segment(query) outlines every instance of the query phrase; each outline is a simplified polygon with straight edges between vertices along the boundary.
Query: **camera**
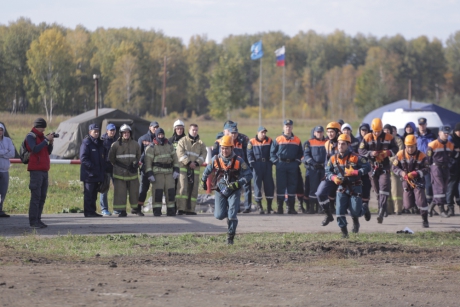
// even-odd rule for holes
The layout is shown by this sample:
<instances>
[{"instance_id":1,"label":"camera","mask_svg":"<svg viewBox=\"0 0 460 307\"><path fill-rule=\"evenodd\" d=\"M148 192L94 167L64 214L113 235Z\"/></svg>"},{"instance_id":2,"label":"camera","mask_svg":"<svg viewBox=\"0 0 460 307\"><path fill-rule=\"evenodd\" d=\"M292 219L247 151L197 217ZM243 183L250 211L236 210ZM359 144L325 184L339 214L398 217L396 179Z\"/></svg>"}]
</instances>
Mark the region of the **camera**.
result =
<instances>
[{"instance_id":1,"label":"camera","mask_svg":"<svg viewBox=\"0 0 460 307\"><path fill-rule=\"evenodd\" d=\"M50 133L52 134L54 138L59 138L59 134L58 134L54 132Z\"/></svg>"}]
</instances>

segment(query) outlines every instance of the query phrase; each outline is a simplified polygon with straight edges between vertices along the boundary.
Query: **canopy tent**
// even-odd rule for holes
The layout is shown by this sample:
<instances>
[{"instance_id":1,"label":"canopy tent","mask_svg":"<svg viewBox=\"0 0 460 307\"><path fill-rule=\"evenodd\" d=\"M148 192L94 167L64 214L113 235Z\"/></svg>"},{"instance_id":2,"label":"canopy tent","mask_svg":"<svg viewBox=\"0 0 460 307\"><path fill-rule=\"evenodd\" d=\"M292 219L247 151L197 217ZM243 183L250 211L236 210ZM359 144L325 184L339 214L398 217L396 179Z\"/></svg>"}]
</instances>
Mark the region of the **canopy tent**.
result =
<instances>
[{"instance_id":1,"label":"canopy tent","mask_svg":"<svg viewBox=\"0 0 460 307\"><path fill-rule=\"evenodd\" d=\"M134 115L131 115L117 109L107 108L98 109L98 117L95 116L95 111L94 109L67 120L61 123L56 131L60 136L54 140L54 148L51 157L57 159L73 159L79 157L79 151L82 141L89 131L88 129L90 124L98 124L101 128L101 135L105 132L107 123L114 123L118 131L122 124L127 124L131 126L133 134L132 135L135 140L147 132L149 127L150 122Z\"/></svg>"}]
</instances>

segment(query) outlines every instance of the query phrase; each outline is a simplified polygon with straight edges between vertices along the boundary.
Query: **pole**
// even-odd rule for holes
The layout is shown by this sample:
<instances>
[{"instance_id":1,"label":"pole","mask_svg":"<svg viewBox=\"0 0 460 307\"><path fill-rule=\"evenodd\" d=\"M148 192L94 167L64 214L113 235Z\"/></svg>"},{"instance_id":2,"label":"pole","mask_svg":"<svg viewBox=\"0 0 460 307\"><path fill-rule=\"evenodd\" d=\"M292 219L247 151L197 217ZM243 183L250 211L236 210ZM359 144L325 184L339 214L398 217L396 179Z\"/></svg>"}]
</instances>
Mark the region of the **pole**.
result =
<instances>
[{"instance_id":1,"label":"pole","mask_svg":"<svg viewBox=\"0 0 460 307\"><path fill-rule=\"evenodd\" d=\"M285 64L283 67L283 77L282 97L282 111L283 121L284 123L285 117Z\"/></svg>"},{"instance_id":2,"label":"pole","mask_svg":"<svg viewBox=\"0 0 460 307\"><path fill-rule=\"evenodd\" d=\"M259 85L259 126L263 125L262 124L262 57L260 60L260 68Z\"/></svg>"},{"instance_id":3,"label":"pole","mask_svg":"<svg viewBox=\"0 0 460 307\"><path fill-rule=\"evenodd\" d=\"M94 78L95 80L95 116L98 117L98 77Z\"/></svg>"},{"instance_id":4,"label":"pole","mask_svg":"<svg viewBox=\"0 0 460 307\"><path fill-rule=\"evenodd\" d=\"M409 79L408 88L408 95L409 105L409 109L412 109L412 104L411 89L411 79Z\"/></svg>"},{"instance_id":5,"label":"pole","mask_svg":"<svg viewBox=\"0 0 460 307\"><path fill-rule=\"evenodd\" d=\"M163 81L162 98L162 104L161 115L163 118L164 114L165 107L166 89L166 56L164 56L164 69L163 73L164 73L163 77Z\"/></svg>"}]
</instances>

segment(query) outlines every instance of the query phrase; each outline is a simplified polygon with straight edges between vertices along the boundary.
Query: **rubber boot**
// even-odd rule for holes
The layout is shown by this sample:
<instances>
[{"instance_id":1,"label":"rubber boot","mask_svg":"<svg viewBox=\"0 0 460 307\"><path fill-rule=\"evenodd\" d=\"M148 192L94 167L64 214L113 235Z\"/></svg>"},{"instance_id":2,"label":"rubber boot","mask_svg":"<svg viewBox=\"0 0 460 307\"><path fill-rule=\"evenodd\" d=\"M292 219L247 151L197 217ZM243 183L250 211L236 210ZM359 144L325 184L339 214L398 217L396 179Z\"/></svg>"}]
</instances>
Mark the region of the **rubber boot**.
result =
<instances>
[{"instance_id":1,"label":"rubber boot","mask_svg":"<svg viewBox=\"0 0 460 307\"><path fill-rule=\"evenodd\" d=\"M163 208L159 207L155 207L157 208L153 208L153 216L161 216L162 214L161 209Z\"/></svg>"},{"instance_id":2,"label":"rubber boot","mask_svg":"<svg viewBox=\"0 0 460 307\"><path fill-rule=\"evenodd\" d=\"M380 208L378 213L377 222L381 224L383 221L384 216L384 212L383 208Z\"/></svg>"},{"instance_id":3,"label":"rubber boot","mask_svg":"<svg viewBox=\"0 0 460 307\"><path fill-rule=\"evenodd\" d=\"M227 244L229 245L233 245L234 243L234 236L236 235L232 234L227 234Z\"/></svg>"},{"instance_id":4,"label":"rubber boot","mask_svg":"<svg viewBox=\"0 0 460 307\"><path fill-rule=\"evenodd\" d=\"M306 209L304 207L303 202L303 198L298 198L298 210L303 213L305 214L306 213Z\"/></svg>"},{"instance_id":5,"label":"rubber boot","mask_svg":"<svg viewBox=\"0 0 460 307\"><path fill-rule=\"evenodd\" d=\"M319 205L315 199L310 199L309 202L309 209L308 214L315 214L315 207L319 206Z\"/></svg>"},{"instance_id":6,"label":"rubber boot","mask_svg":"<svg viewBox=\"0 0 460 307\"><path fill-rule=\"evenodd\" d=\"M358 233L359 231L360 226L359 222L359 218L358 217L354 217L352 218L353 222L353 227L352 232L354 233Z\"/></svg>"},{"instance_id":7,"label":"rubber boot","mask_svg":"<svg viewBox=\"0 0 460 307\"><path fill-rule=\"evenodd\" d=\"M329 207L328 207L324 209L325 218L322 222L322 226L327 226L330 222L334 221L334 217L333 217Z\"/></svg>"},{"instance_id":8,"label":"rubber boot","mask_svg":"<svg viewBox=\"0 0 460 307\"><path fill-rule=\"evenodd\" d=\"M135 214L138 216L144 216L143 212L142 211L142 205L138 205L136 212L137 211Z\"/></svg>"},{"instance_id":9,"label":"rubber boot","mask_svg":"<svg viewBox=\"0 0 460 307\"><path fill-rule=\"evenodd\" d=\"M447 212L447 214L450 218L450 216L454 216L455 214L454 210L454 206L452 203L451 205L447 205L448 209Z\"/></svg>"},{"instance_id":10,"label":"rubber boot","mask_svg":"<svg viewBox=\"0 0 460 307\"><path fill-rule=\"evenodd\" d=\"M370 212L368 203L366 202L367 203L363 203L364 213L364 217L366 221L370 221L371 217L371 213Z\"/></svg>"},{"instance_id":11,"label":"rubber boot","mask_svg":"<svg viewBox=\"0 0 460 307\"><path fill-rule=\"evenodd\" d=\"M272 203L273 199L267 199L267 212L265 213L270 214L273 212L272 207Z\"/></svg>"},{"instance_id":12,"label":"rubber boot","mask_svg":"<svg viewBox=\"0 0 460 307\"><path fill-rule=\"evenodd\" d=\"M276 214L283 214L283 206L284 200L277 199L277 204L278 206Z\"/></svg>"},{"instance_id":13,"label":"rubber boot","mask_svg":"<svg viewBox=\"0 0 460 307\"><path fill-rule=\"evenodd\" d=\"M291 214L298 214L298 213L295 209L295 199L289 199L288 202L288 212L286 213Z\"/></svg>"},{"instance_id":14,"label":"rubber boot","mask_svg":"<svg viewBox=\"0 0 460 307\"><path fill-rule=\"evenodd\" d=\"M167 208L167 216L176 216L175 208L173 207L171 208Z\"/></svg>"},{"instance_id":15,"label":"rubber boot","mask_svg":"<svg viewBox=\"0 0 460 307\"><path fill-rule=\"evenodd\" d=\"M445 211L444 205L439 205L440 212L440 216L444 218L448 218L450 216L447 213L446 209Z\"/></svg>"},{"instance_id":16,"label":"rubber boot","mask_svg":"<svg viewBox=\"0 0 460 307\"><path fill-rule=\"evenodd\" d=\"M343 227L340 228L342 233L342 238L344 238L344 239L348 238L348 233L347 226Z\"/></svg>"},{"instance_id":17,"label":"rubber boot","mask_svg":"<svg viewBox=\"0 0 460 307\"><path fill-rule=\"evenodd\" d=\"M259 211L259 214L265 214L261 201L256 201L256 204Z\"/></svg>"},{"instance_id":18,"label":"rubber boot","mask_svg":"<svg viewBox=\"0 0 460 307\"><path fill-rule=\"evenodd\" d=\"M422 226L425 228L429 228L428 217L428 211L422 211L422 220L423 218Z\"/></svg>"}]
</instances>

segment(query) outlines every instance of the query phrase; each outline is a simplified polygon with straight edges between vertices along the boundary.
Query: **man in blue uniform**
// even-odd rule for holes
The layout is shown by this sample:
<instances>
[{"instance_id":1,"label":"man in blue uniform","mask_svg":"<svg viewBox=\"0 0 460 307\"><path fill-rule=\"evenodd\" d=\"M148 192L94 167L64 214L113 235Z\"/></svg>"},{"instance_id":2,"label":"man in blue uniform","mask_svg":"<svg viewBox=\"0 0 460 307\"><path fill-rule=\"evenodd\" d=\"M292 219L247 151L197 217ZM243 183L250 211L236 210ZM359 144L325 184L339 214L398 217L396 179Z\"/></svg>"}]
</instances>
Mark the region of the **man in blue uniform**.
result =
<instances>
[{"instance_id":1,"label":"man in blue uniform","mask_svg":"<svg viewBox=\"0 0 460 307\"><path fill-rule=\"evenodd\" d=\"M106 173L108 173L112 179L113 184L113 166L108 159L108 153L112 144L116 141L115 135L116 133L116 126L110 122L106 127L107 132L101 137L101 139L106 150ZM104 216L111 216L111 212L108 209L108 191L105 193L100 193L100 200L101 214Z\"/></svg>"},{"instance_id":2,"label":"man in blue uniform","mask_svg":"<svg viewBox=\"0 0 460 307\"><path fill-rule=\"evenodd\" d=\"M288 199L288 214L298 214L294 207L296 194L297 182L301 178L298 178L298 169L303 155L302 144L299 138L292 133L293 127L293 121L289 119L284 121L283 134L277 137L273 142L271 146L270 155L271 162L276 165L276 181L278 214L283 214L283 207L284 195L287 189Z\"/></svg>"}]
</instances>

